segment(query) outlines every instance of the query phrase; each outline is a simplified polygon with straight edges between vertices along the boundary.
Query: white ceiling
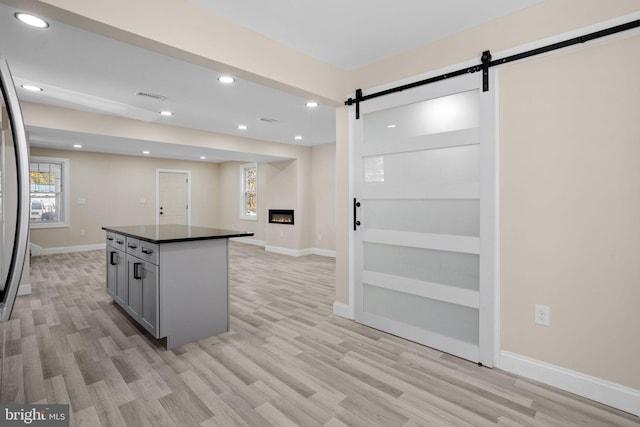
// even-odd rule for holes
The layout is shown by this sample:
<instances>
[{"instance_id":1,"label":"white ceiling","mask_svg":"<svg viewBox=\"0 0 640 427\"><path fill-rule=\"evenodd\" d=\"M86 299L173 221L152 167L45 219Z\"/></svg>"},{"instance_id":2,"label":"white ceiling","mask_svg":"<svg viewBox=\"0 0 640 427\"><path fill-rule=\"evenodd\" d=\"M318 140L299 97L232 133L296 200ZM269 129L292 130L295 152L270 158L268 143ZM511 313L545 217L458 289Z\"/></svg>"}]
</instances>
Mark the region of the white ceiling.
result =
<instances>
[{"instance_id":1,"label":"white ceiling","mask_svg":"<svg viewBox=\"0 0 640 427\"><path fill-rule=\"evenodd\" d=\"M297 50L345 69L358 68L422 45L477 26L481 24L542 2L541 0L305 0L187 0L190 2Z\"/></svg>"},{"instance_id":2,"label":"white ceiling","mask_svg":"<svg viewBox=\"0 0 640 427\"><path fill-rule=\"evenodd\" d=\"M17 86L28 83L43 87L43 92L33 94L17 88L20 100L179 126L275 142L312 146L335 141L335 116L333 107L322 105L312 110L304 106L307 99L239 78L233 85L223 85L216 81L218 72L64 24L49 20L50 28L42 30L27 27L14 18L15 8L0 2L0 56L8 60ZM304 53L345 68L359 67L537 3L543 0L452 0L442 1L412 0L325 0L321 1L301 0L187 0ZM96 135L79 134L44 128L29 128L34 146L69 149L76 143L83 144L83 150L138 155L147 148L153 156L197 160L203 155L210 161L274 161L277 157L255 156L226 151L159 144L152 141L117 140ZM137 91L166 96L164 101L137 96ZM158 111L167 109L176 113L171 117L160 117ZM245 124L249 129L242 131L237 129L237 124ZM261 118L276 119L275 123L264 122ZM295 135L301 135L303 140L294 140Z\"/></svg>"}]
</instances>

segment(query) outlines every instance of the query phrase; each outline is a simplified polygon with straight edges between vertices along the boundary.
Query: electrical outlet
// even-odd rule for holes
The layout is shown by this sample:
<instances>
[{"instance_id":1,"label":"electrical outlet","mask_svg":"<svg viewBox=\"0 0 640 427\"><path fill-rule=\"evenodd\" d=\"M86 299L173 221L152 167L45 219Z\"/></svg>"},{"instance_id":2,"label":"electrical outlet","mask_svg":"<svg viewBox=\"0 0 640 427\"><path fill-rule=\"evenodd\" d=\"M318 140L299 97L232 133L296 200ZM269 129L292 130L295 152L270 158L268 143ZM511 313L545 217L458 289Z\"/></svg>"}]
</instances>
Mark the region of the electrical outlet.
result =
<instances>
[{"instance_id":1,"label":"electrical outlet","mask_svg":"<svg viewBox=\"0 0 640 427\"><path fill-rule=\"evenodd\" d=\"M535 323L546 326L550 326L550 309L548 306L540 305L535 305L534 319Z\"/></svg>"}]
</instances>

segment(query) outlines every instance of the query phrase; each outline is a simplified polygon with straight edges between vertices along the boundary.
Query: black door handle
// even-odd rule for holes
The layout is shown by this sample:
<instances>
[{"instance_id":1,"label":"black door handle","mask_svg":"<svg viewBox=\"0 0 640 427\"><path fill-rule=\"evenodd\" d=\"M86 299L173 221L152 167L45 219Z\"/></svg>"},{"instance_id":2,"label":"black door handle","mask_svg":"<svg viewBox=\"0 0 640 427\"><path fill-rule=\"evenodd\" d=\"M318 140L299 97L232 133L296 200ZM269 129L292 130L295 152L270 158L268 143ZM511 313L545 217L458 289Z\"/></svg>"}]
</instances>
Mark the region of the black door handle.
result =
<instances>
[{"instance_id":1,"label":"black door handle","mask_svg":"<svg viewBox=\"0 0 640 427\"><path fill-rule=\"evenodd\" d=\"M357 228L357 227L361 225L361 223L357 218L357 208L361 206L361 205L360 201L359 203L355 197L353 200L353 228L354 232Z\"/></svg>"},{"instance_id":2,"label":"black door handle","mask_svg":"<svg viewBox=\"0 0 640 427\"><path fill-rule=\"evenodd\" d=\"M142 277L140 273L140 269L141 263L134 263L134 270L133 275L134 279L138 280L142 279Z\"/></svg>"},{"instance_id":3,"label":"black door handle","mask_svg":"<svg viewBox=\"0 0 640 427\"><path fill-rule=\"evenodd\" d=\"M112 251L110 253L110 264L113 265L117 265L117 261L116 257L118 252Z\"/></svg>"}]
</instances>

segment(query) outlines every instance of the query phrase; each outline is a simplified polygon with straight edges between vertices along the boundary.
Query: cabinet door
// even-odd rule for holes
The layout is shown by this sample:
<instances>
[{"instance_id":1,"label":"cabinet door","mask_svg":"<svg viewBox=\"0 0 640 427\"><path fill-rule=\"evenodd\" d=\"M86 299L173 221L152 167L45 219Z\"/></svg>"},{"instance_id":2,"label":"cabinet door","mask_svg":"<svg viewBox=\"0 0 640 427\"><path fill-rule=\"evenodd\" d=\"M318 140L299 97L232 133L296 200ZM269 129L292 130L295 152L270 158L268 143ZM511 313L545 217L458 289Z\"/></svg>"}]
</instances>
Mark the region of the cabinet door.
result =
<instances>
[{"instance_id":1,"label":"cabinet door","mask_svg":"<svg viewBox=\"0 0 640 427\"><path fill-rule=\"evenodd\" d=\"M107 246L106 255L106 264L107 268L106 273L106 293L114 299L116 294L117 278L117 251L114 249Z\"/></svg>"},{"instance_id":2,"label":"cabinet door","mask_svg":"<svg viewBox=\"0 0 640 427\"><path fill-rule=\"evenodd\" d=\"M128 303L128 288L127 265L125 253L123 251L117 250L114 256L116 261L115 272L116 281L115 286L115 294L114 299L117 303L123 307L126 307Z\"/></svg>"},{"instance_id":3,"label":"cabinet door","mask_svg":"<svg viewBox=\"0 0 640 427\"><path fill-rule=\"evenodd\" d=\"M126 306L127 312L138 321L140 320L141 302L141 293L143 272L141 260L129 255L127 258L128 282L128 290L127 294L128 300Z\"/></svg>"},{"instance_id":4,"label":"cabinet door","mask_svg":"<svg viewBox=\"0 0 640 427\"><path fill-rule=\"evenodd\" d=\"M159 338L158 329L158 280L158 267L148 262L142 262L141 267L142 272L141 287L141 299L140 322L145 329L155 337Z\"/></svg>"}]
</instances>

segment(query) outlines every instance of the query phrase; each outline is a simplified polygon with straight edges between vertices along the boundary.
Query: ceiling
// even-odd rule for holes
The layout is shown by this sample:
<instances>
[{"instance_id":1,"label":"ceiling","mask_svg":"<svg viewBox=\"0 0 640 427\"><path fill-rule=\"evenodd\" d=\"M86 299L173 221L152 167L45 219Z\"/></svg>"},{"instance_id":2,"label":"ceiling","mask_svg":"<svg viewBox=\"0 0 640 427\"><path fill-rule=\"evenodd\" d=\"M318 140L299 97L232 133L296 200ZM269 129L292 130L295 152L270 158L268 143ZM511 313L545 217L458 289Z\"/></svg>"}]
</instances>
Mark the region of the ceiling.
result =
<instances>
[{"instance_id":1,"label":"ceiling","mask_svg":"<svg viewBox=\"0 0 640 427\"><path fill-rule=\"evenodd\" d=\"M226 86L216 80L219 72L48 19L50 27L44 30L27 27L12 16L17 9L0 2L0 55L9 61L20 100L165 124L280 143L312 146L335 141L335 113L333 107L322 104L315 108L305 107L306 98L242 79ZM420 0L325 0L321 2L308 0L186 0L196 5L302 52L345 69L363 66L412 48L463 30L540 2L535 0L449 0L440 2ZM253 161L274 161L280 158L204 148L178 146L150 141L112 138L31 127L32 145L37 147L71 149L73 144L83 144L83 150L142 156L141 150L150 150L151 156L174 158L217 162L230 160ZM43 87L43 92L32 93L19 88L23 83ZM171 117L159 116L161 109L175 112ZM162 96L164 100L135 94L139 92ZM238 130L240 124L247 125L247 130Z\"/></svg>"},{"instance_id":2,"label":"ceiling","mask_svg":"<svg viewBox=\"0 0 640 427\"><path fill-rule=\"evenodd\" d=\"M358 68L479 25L542 2L542 0L335 0L244 0L240 1L220 0L187 0L190 2L297 50L344 69Z\"/></svg>"}]
</instances>

